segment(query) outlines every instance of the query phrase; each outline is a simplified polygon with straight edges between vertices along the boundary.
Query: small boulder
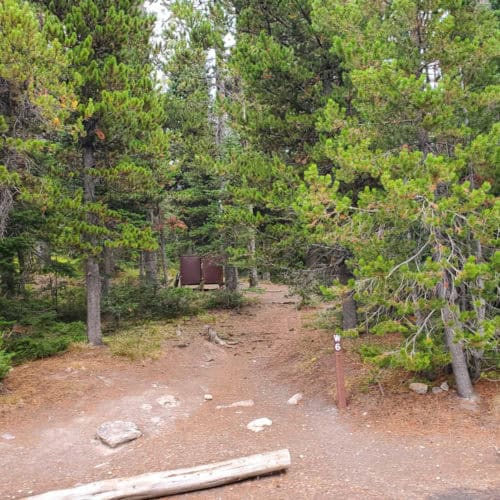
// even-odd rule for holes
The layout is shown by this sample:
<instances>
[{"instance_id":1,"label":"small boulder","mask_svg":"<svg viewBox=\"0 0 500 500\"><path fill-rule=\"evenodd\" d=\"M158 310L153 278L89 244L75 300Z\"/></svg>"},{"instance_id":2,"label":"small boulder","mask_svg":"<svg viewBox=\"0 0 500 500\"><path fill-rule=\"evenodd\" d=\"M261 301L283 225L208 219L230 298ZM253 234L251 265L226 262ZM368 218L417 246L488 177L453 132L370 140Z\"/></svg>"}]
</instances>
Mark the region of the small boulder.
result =
<instances>
[{"instance_id":1,"label":"small boulder","mask_svg":"<svg viewBox=\"0 0 500 500\"><path fill-rule=\"evenodd\" d=\"M205 400L208 401L213 400L213 396L210 394L205 394L204 397Z\"/></svg>"},{"instance_id":2,"label":"small boulder","mask_svg":"<svg viewBox=\"0 0 500 500\"><path fill-rule=\"evenodd\" d=\"M171 408L179 406L180 402L179 401L175 396L171 395L166 395L158 398L156 401L159 405L165 408Z\"/></svg>"},{"instance_id":3,"label":"small boulder","mask_svg":"<svg viewBox=\"0 0 500 500\"><path fill-rule=\"evenodd\" d=\"M443 382L440 386L440 387L443 391L447 391L449 390L449 386L447 382Z\"/></svg>"},{"instance_id":4,"label":"small boulder","mask_svg":"<svg viewBox=\"0 0 500 500\"><path fill-rule=\"evenodd\" d=\"M9 433L4 433L0 436L2 439L9 440L14 440L15 438L15 436Z\"/></svg>"},{"instance_id":5,"label":"small boulder","mask_svg":"<svg viewBox=\"0 0 500 500\"><path fill-rule=\"evenodd\" d=\"M439 394L443 392L443 390L439 387L433 387L432 389L432 393L435 394Z\"/></svg>"},{"instance_id":6,"label":"small boulder","mask_svg":"<svg viewBox=\"0 0 500 500\"><path fill-rule=\"evenodd\" d=\"M303 394L301 393L297 393L291 397L287 402L288 405L297 405L299 401L303 399Z\"/></svg>"},{"instance_id":7,"label":"small boulder","mask_svg":"<svg viewBox=\"0 0 500 500\"><path fill-rule=\"evenodd\" d=\"M426 394L428 390L428 385L423 383L412 383L409 385L409 389L419 394Z\"/></svg>"},{"instance_id":8,"label":"small boulder","mask_svg":"<svg viewBox=\"0 0 500 500\"><path fill-rule=\"evenodd\" d=\"M142 433L134 422L120 421L109 421L103 423L97 430L97 437L105 444L112 448L114 448L119 445L136 439L143 435Z\"/></svg>"},{"instance_id":9,"label":"small boulder","mask_svg":"<svg viewBox=\"0 0 500 500\"><path fill-rule=\"evenodd\" d=\"M272 421L268 418L260 418L250 422L247 426L247 430L248 429L254 432L258 432L263 431L265 427L270 426L272 425Z\"/></svg>"}]
</instances>

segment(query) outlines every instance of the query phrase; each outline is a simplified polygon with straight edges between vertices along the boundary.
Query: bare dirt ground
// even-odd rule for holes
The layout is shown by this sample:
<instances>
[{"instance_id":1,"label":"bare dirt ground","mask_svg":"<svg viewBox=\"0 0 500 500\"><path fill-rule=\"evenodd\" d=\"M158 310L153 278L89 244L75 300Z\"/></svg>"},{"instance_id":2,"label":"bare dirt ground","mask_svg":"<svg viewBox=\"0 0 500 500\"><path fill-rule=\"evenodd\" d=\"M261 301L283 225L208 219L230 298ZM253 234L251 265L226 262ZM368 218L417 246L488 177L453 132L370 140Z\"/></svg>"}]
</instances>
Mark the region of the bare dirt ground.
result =
<instances>
[{"instance_id":1,"label":"bare dirt ground","mask_svg":"<svg viewBox=\"0 0 500 500\"><path fill-rule=\"evenodd\" d=\"M283 448L289 448L293 460L289 472L181 496L185 499L356 499L360 498L500 499L498 421L490 404L493 388L484 384L479 389L484 397L478 412L462 407L454 392L421 396L402 389L390 394L381 386L363 393L354 391L349 409L341 415L334 406L334 370L329 337L308 324L312 311L298 311L282 286L266 285L266 293L253 295L258 303L238 311L216 313L214 326L218 333L240 341L231 349L208 344L199 334L202 326L198 319L182 324L183 340L167 342L161 359L136 364L110 355L107 349L82 348L50 359L38 361L15 368L8 377L4 394L0 396L0 499L16 498L102 479L189 466ZM112 450L95 440L95 430L104 420L133 420L144 431L143 437ZM363 369L353 352L354 344L347 342L348 382L355 382ZM274 424L259 434L246 429L247 423L258 417L269 417ZM166 394L178 397L179 406L165 409L156 400ZM254 407L215 409L222 405L253 398ZM300 390L305 398L296 406L286 405L288 398ZM206 393L213 394L213 401L203 400Z\"/></svg>"}]
</instances>

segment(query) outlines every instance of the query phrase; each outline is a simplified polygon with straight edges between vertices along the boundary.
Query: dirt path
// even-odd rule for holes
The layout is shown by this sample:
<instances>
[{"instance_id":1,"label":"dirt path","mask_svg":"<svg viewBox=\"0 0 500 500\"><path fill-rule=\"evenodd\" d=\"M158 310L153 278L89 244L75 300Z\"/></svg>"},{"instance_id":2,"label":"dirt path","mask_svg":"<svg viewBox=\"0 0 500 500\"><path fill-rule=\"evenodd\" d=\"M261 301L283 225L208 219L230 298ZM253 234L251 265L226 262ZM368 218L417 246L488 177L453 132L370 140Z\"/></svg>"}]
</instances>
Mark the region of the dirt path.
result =
<instances>
[{"instance_id":1,"label":"dirt path","mask_svg":"<svg viewBox=\"0 0 500 500\"><path fill-rule=\"evenodd\" d=\"M297 341L304 329L301 315L285 296L285 288L270 284L265 294L256 295L260 303L242 311L217 314L215 327L220 334L233 334L240 342L235 348L225 349L209 344L186 327L187 348L168 346L161 360L140 364L134 364L112 357L104 350L87 349L16 368L9 379L10 399L0 416L0 498L14 498L100 479L193 465L286 447L292 454L292 466L287 473L182 496L182 498L227 499L427 498L438 499L500 498L498 456L493 445L493 431L474 436L452 428L445 434L404 435L372 426L339 414L328 398L317 399L298 378L285 378L290 364ZM145 432L142 438L112 451L94 439L95 429L104 421L113 419L132 420ZM260 417L272 418L273 425L259 434L246 429L247 422ZM174 408L162 408L156 400L166 394L177 396L180 404ZM252 398L255 403L253 407L216 409L216 405L223 405ZM287 398L301 390L306 396L297 406L286 405ZM17 408L11 409L16 390L24 395ZM213 401L203 400L206 393L213 394ZM25 392L31 381L32 391Z\"/></svg>"}]
</instances>

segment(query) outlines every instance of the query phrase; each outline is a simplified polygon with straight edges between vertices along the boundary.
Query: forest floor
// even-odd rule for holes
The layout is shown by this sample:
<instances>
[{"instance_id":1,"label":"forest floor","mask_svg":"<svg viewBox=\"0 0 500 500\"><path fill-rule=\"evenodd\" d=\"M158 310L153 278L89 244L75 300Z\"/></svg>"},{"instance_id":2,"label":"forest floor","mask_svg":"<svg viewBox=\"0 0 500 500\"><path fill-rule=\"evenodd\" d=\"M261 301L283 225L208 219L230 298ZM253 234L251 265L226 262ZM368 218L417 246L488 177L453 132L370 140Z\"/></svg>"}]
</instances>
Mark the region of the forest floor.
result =
<instances>
[{"instance_id":1,"label":"forest floor","mask_svg":"<svg viewBox=\"0 0 500 500\"><path fill-rule=\"evenodd\" d=\"M137 363L111 355L107 348L78 347L63 355L18 366L9 374L0 402L0 499L16 498L102 479L190 466L288 447L293 460L288 472L181 496L185 499L355 499L360 498L500 499L498 408L491 402L499 400L493 384L483 383L478 388L483 397L478 409L462 405L452 390L439 394L419 395L408 391L405 384L383 382L361 389L369 374L359 361L354 341L346 341L347 377L352 398L346 412L338 412L334 403L334 368L330 336L312 326L313 310L298 310L282 286L267 284L263 293L249 293L254 303L237 311L216 312L211 320L218 335L240 341L231 349L208 343L200 334L203 324L200 318L181 323L182 339L167 340L160 359ZM103 421L114 420L134 420L145 434L141 438L112 450L95 439L96 429ZM247 423L259 417L269 417L274 424L258 434L246 429ZM156 400L165 395L175 395L180 405L164 409ZM250 399L255 401L254 407L215 408ZM299 391L305 395L297 406L288 405L286 400ZM203 398L208 392L214 396L211 402Z\"/></svg>"}]
</instances>

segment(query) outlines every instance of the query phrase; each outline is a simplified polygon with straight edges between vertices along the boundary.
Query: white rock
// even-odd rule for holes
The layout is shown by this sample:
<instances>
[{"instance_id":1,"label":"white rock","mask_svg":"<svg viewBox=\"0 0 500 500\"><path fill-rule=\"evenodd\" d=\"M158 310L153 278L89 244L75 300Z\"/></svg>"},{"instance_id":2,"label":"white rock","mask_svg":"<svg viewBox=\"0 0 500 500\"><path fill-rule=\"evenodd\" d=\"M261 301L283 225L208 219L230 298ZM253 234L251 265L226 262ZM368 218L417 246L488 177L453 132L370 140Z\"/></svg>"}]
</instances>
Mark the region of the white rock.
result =
<instances>
[{"instance_id":1,"label":"white rock","mask_svg":"<svg viewBox=\"0 0 500 500\"><path fill-rule=\"evenodd\" d=\"M166 408L170 408L179 406L180 402L179 401L175 396L171 395L166 395L157 399L156 401L159 405L164 407Z\"/></svg>"},{"instance_id":2,"label":"white rock","mask_svg":"<svg viewBox=\"0 0 500 500\"><path fill-rule=\"evenodd\" d=\"M409 385L409 389L419 394L426 394L428 390L428 385L423 383L412 383Z\"/></svg>"},{"instance_id":3,"label":"white rock","mask_svg":"<svg viewBox=\"0 0 500 500\"><path fill-rule=\"evenodd\" d=\"M251 400L244 400L233 403L229 405L220 405L215 408L217 409L229 408L240 407L250 407L254 406L254 401L250 399Z\"/></svg>"},{"instance_id":4,"label":"white rock","mask_svg":"<svg viewBox=\"0 0 500 500\"><path fill-rule=\"evenodd\" d=\"M159 417L153 417L149 420L153 423L157 425L161 423L162 421L163 420Z\"/></svg>"},{"instance_id":5,"label":"white rock","mask_svg":"<svg viewBox=\"0 0 500 500\"><path fill-rule=\"evenodd\" d=\"M142 433L134 422L120 421L109 421L102 424L97 430L97 437L105 444L113 448L119 445L136 439L143 435Z\"/></svg>"},{"instance_id":6,"label":"white rock","mask_svg":"<svg viewBox=\"0 0 500 500\"><path fill-rule=\"evenodd\" d=\"M291 397L287 402L288 405L297 405L300 400L302 400L303 396L303 394L301 393L297 393Z\"/></svg>"},{"instance_id":7,"label":"white rock","mask_svg":"<svg viewBox=\"0 0 500 500\"><path fill-rule=\"evenodd\" d=\"M260 418L252 421L247 425L247 429L248 429L254 432L259 432L263 430L267 426L271 426L272 424L272 420L268 419L270 418Z\"/></svg>"},{"instance_id":8,"label":"white rock","mask_svg":"<svg viewBox=\"0 0 500 500\"><path fill-rule=\"evenodd\" d=\"M447 391L449 390L449 386L447 382L443 382L440 386L440 387L443 391Z\"/></svg>"},{"instance_id":9,"label":"white rock","mask_svg":"<svg viewBox=\"0 0 500 500\"><path fill-rule=\"evenodd\" d=\"M432 393L435 394L439 394L443 392L443 390L439 387L433 387L432 389Z\"/></svg>"},{"instance_id":10,"label":"white rock","mask_svg":"<svg viewBox=\"0 0 500 500\"><path fill-rule=\"evenodd\" d=\"M15 436L9 433L5 433L0 436L2 439L9 440L14 440L15 438Z\"/></svg>"},{"instance_id":11,"label":"white rock","mask_svg":"<svg viewBox=\"0 0 500 500\"><path fill-rule=\"evenodd\" d=\"M141 407L142 410L147 411L151 411L153 407L151 406L153 405L147 404L142 404Z\"/></svg>"},{"instance_id":12,"label":"white rock","mask_svg":"<svg viewBox=\"0 0 500 500\"><path fill-rule=\"evenodd\" d=\"M210 394L205 394L204 397L205 400L208 401L213 400L213 396Z\"/></svg>"}]
</instances>

